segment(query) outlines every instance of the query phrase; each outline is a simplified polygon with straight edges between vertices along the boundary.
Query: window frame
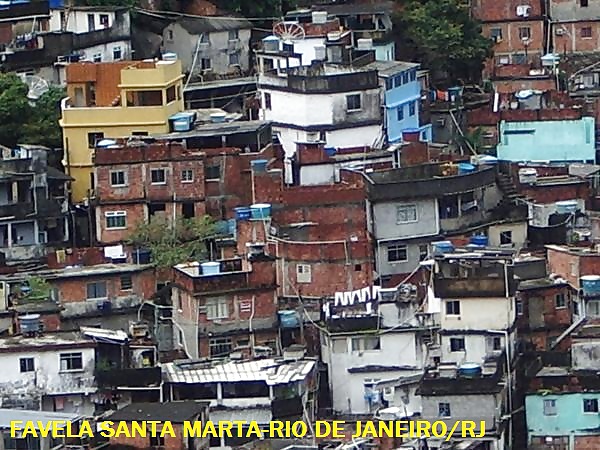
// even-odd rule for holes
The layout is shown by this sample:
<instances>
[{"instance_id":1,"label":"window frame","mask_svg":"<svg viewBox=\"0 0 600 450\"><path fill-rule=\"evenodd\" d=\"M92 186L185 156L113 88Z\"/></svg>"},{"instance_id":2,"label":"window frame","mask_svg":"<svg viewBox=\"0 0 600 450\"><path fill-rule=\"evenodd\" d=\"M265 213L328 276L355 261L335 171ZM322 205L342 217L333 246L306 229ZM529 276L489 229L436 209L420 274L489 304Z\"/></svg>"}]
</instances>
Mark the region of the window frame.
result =
<instances>
[{"instance_id":1,"label":"window frame","mask_svg":"<svg viewBox=\"0 0 600 450\"><path fill-rule=\"evenodd\" d=\"M220 181L221 179L221 166L218 164L214 165L205 166L204 171L205 177L205 181ZM213 171L218 171L218 176L214 176L214 173L208 173Z\"/></svg>"},{"instance_id":2,"label":"window frame","mask_svg":"<svg viewBox=\"0 0 600 450\"><path fill-rule=\"evenodd\" d=\"M457 317L461 315L461 304L460 300L447 300L445 303L445 312L446 316L455 316Z\"/></svg>"},{"instance_id":3,"label":"window frame","mask_svg":"<svg viewBox=\"0 0 600 450\"><path fill-rule=\"evenodd\" d=\"M355 93L353 94L347 94L346 97L346 112L354 112L361 111L362 109L362 98L361 93ZM354 100L358 98L358 104L357 108L356 105L351 105L353 99Z\"/></svg>"},{"instance_id":4,"label":"window frame","mask_svg":"<svg viewBox=\"0 0 600 450\"><path fill-rule=\"evenodd\" d=\"M544 399L543 401L542 408L542 412L544 416L556 416L557 414L557 410L556 399Z\"/></svg>"},{"instance_id":5,"label":"window frame","mask_svg":"<svg viewBox=\"0 0 600 450\"><path fill-rule=\"evenodd\" d=\"M167 178L166 169L164 168L151 168L150 171L150 180L152 185L166 185L167 183ZM157 173L162 173L163 179L162 181L155 181L154 178L154 174L159 174Z\"/></svg>"},{"instance_id":6,"label":"window frame","mask_svg":"<svg viewBox=\"0 0 600 450\"><path fill-rule=\"evenodd\" d=\"M416 101L412 101L408 103L409 107L409 117L415 116L416 114Z\"/></svg>"},{"instance_id":7,"label":"window frame","mask_svg":"<svg viewBox=\"0 0 600 450\"><path fill-rule=\"evenodd\" d=\"M193 169L182 169L181 172L181 182L184 183L193 183L194 179L194 173Z\"/></svg>"},{"instance_id":8,"label":"window frame","mask_svg":"<svg viewBox=\"0 0 600 450\"><path fill-rule=\"evenodd\" d=\"M127 211L106 211L104 215L105 215L105 220L106 230L118 230L127 229ZM111 224L109 219L123 218L123 224Z\"/></svg>"},{"instance_id":9,"label":"window frame","mask_svg":"<svg viewBox=\"0 0 600 450\"><path fill-rule=\"evenodd\" d=\"M450 353L465 352L466 350L466 341L464 337L458 338L460 337L452 337L449 340ZM462 344L457 347L452 344L454 343L458 343Z\"/></svg>"},{"instance_id":10,"label":"window frame","mask_svg":"<svg viewBox=\"0 0 600 450\"><path fill-rule=\"evenodd\" d=\"M554 300L555 304L555 309L564 309L568 307L567 296L563 293L556 293L555 296ZM561 299L561 301L558 300Z\"/></svg>"},{"instance_id":11,"label":"window frame","mask_svg":"<svg viewBox=\"0 0 600 450\"><path fill-rule=\"evenodd\" d=\"M127 171L125 170L111 170L110 173L110 183L111 187L124 187L128 186L128 182ZM123 179L123 183L114 183L114 176L121 174Z\"/></svg>"},{"instance_id":12,"label":"window frame","mask_svg":"<svg viewBox=\"0 0 600 450\"><path fill-rule=\"evenodd\" d=\"M519 39L523 40L527 40L531 39L531 27L527 26L522 26L518 28L519 38Z\"/></svg>"},{"instance_id":13,"label":"window frame","mask_svg":"<svg viewBox=\"0 0 600 450\"><path fill-rule=\"evenodd\" d=\"M593 31L592 27L588 26L584 27L581 27L580 31L580 35L582 39L592 39L593 37ZM585 30L585 34L584 32Z\"/></svg>"},{"instance_id":14,"label":"window frame","mask_svg":"<svg viewBox=\"0 0 600 450\"><path fill-rule=\"evenodd\" d=\"M115 46L112 50L113 57L113 61L119 61L123 59L123 52L121 47L119 46ZM117 51L118 53L118 58L116 55Z\"/></svg>"},{"instance_id":15,"label":"window frame","mask_svg":"<svg viewBox=\"0 0 600 450\"><path fill-rule=\"evenodd\" d=\"M386 247L387 253L387 263L391 264L408 262L408 249L407 245L403 244L394 244ZM391 259L390 254L394 252L400 256L403 252L405 256L404 259Z\"/></svg>"},{"instance_id":16,"label":"window frame","mask_svg":"<svg viewBox=\"0 0 600 450\"><path fill-rule=\"evenodd\" d=\"M449 402L438 402L438 417L443 418L451 418L451 407Z\"/></svg>"},{"instance_id":17,"label":"window frame","mask_svg":"<svg viewBox=\"0 0 600 450\"><path fill-rule=\"evenodd\" d=\"M19 359L20 373L28 373L35 372L35 358L33 357L20 357Z\"/></svg>"},{"instance_id":18,"label":"window frame","mask_svg":"<svg viewBox=\"0 0 600 450\"><path fill-rule=\"evenodd\" d=\"M86 283L86 301L92 301L107 300L108 298L108 288L107 281L103 280L99 281L95 281ZM104 296L96 297L89 297L89 291L91 286L93 286L94 285L104 285ZM98 289L94 288L95 293L97 294Z\"/></svg>"},{"instance_id":19,"label":"window frame","mask_svg":"<svg viewBox=\"0 0 600 450\"><path fill-rule=\"evenodd\" d=\"M396 225L406 224L418 222L418 209L416 204L401 204L396 206ZM399 218L401 211L405 211L404 215L407 217L410 215L405 212L411 212L410 216L413 216L412 212L414 211L414 219L401 219Z\"/></svg>"},{"instance_id":20,"label":"window frame","mask_svg":"<svg viewBox=\"0 0 600 450\"><path fill-rule=\"evenodd\" d=\"M84 370L83 365L83 356L82 352L67 352L59 354L59 373L70 372L80 372ZM63 368L63 361L79 361L79 367L71 368Z\"/></svg>"},{"instance_id":21,"label":"window frame","mask_svg":"<svg viewBox=\"0 0 600 450\"><path fill-rule=\"evenodd\" d=\"M207 300L205 304L206 310L206 316L207 320L221 320L229 318L229 306L227 298L213 298Z\"/></svg>"},{"instance_id":22,"label":"window frame","mask_svg":"<svg viewBox=\"0 0 600 450\"><path fill-rule=\"evenodd\" d=\"M129 291L133 290L133 278L131 274L121 274L119 277L120 286L120 290L123 291Z\"/></svg>"},{"instance_id":23,"label":"window frame","mask_svg":"<svg viewBox=\"0 0 600 450\"><path fill-rule=\"evenodd\" d=\"M582 410L584 414L597 414L600 412L598 399L596 398L584 398L582 401ZM592 405L592 408L587 407L585 406L590 406L588 405Z\"/></svg>"}]
</instances>

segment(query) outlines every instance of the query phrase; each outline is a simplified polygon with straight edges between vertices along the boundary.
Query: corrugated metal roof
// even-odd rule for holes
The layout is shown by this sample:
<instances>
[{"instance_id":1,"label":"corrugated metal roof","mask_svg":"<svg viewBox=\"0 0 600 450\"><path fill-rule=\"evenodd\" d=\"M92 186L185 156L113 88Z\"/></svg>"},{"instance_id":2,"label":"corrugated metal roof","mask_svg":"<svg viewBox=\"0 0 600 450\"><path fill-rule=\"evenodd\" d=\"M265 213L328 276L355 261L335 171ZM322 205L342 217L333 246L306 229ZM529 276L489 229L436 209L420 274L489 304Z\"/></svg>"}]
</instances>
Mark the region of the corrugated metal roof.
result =
<instances>
[{"instance_id":1,"label":"corrugated metal roof","mask_svg":"<svg viewBox=\"0 0 600 450\"><path fill-rule=\"evenodd\" d=\"M304 380L315 366L315 361L307 359L293 362L273 359L264 359L255 361L237 362L228 362L208 367L202 362L180 363L171 363L163 365L163 375L166 382L188 384L226 382L236 382L265 381L267 385L275 385Z\"/></svg>"}]
</instances>

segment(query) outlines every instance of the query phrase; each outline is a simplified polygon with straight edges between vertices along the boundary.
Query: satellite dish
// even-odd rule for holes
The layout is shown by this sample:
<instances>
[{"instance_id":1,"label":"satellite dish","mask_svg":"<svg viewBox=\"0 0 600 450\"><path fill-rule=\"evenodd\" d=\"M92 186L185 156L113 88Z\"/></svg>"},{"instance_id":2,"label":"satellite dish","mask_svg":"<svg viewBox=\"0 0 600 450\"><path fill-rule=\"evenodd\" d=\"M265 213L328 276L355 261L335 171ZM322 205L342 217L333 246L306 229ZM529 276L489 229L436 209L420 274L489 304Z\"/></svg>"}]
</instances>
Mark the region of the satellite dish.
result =
<instances>
[{"instance_id":1,"label":"satellite dish","mask_svg":"<svg viewBox=\"0 0 600 450\"><path fill-rule=\"evenodd\" d=\"M48 82L44 79L38 76L32 75L26 75L22 77L22 81L28 86L29 90L27 96L30 101L35 101L39 99L49 88Z\"/></svg>"},{"instance_id":2,"label":"satellite dish","mask_svg":"<svg viewBox=\"0 0 600 450\"><path fill-rule=\"evenodd\" d=\"M277 23L273 27L273 34L277 36L282 40L303 40L305 37L305 30L298 22L282 21Z\"/></svg>"}]
</instances>

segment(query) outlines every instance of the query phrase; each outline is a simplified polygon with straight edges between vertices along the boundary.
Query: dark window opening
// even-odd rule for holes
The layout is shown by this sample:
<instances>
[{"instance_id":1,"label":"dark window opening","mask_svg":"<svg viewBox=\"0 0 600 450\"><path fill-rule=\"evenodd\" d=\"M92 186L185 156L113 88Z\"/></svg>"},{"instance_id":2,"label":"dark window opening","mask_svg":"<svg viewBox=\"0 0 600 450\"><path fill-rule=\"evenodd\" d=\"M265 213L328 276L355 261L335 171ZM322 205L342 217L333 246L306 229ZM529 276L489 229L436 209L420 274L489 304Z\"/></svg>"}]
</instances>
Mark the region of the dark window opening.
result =
<instances>
[{"instance_id":1,"label":"dark window opening","mask_svg":"<svg viewBox=\"0 0 600 450\"><path fill-rule=\"evenodd\" d=\"M98 142L104 138L104 133L100 132L90 132L92 133L88 133L88 147L91 148L95 148Z\"/></svg>"},{"instance_id":2,"label":"dark window opening","mask_svg":"<svg viewBox=\"0 0 600 450\"><path fill-rule=\"evenodd\" d=\"M132 107L149 106L163 106L162 94L162 90L144 90L142 91L129 91L126 93L127 105Z\"/></svg>"},{"instance_id":3,"label":"dark window opening","mask_svg":"<svg viewBox=\"0 0 600 450\"><path fill-rule=\"evenodd\" d=\"M440 218L443 219L455 218L459 216L458 200L458 196L454 195L449 196L445 196L439 199L439 210Z\"/></svg>"},{"instance_id":4,"label":"dark window opening","mask_svg":"<svg viewBox=\"0 0 600 450\"><path fill-rule=\"evenodd\" d=\"M149 216L152 217L158 215L166 216L166 204L164 203L152 203L148 206Z\"/></svg>"},{"instance_id":5,"label":"dark window opening","mask_svg":"<svg viewBox=\"0 0 600 450\"><path fill-rule=\"evenodd\" d=\"M187 219L190 218L194 218L195 216L195 206L194 202L184 202L182 205L182 213L183 217Z\"/></svg>"}]
</instances>

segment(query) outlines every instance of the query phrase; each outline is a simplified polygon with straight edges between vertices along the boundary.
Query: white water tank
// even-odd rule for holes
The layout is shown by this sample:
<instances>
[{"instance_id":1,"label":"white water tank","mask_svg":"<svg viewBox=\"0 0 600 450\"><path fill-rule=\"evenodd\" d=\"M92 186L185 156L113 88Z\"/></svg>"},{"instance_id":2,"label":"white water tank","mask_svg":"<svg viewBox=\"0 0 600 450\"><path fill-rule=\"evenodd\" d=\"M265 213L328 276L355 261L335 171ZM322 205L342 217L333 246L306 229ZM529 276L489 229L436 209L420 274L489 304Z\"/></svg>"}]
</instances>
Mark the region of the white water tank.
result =
<instances>
[{"instance_id":1,"label":"white water tank","mask_svg":"<svg viewBox=\"0 0 600 450\"><path fill-rule=\"evenodd\" d=\"M312 23L315 24L325 24L327 21L328 15L327 11L313 11L312 14Z\"/></svg>"},{"instance_id":2,"label":"white water tank","mask_svg":"<svg viewBox=\"0 0 600 450\"><path fill-rule=\"evenodd\" d=\"M274 53L279 51L280 41L278 37L274 36L268 36L262 40L263 44L263 48L265 52L267 52Z\"/></svg>"},{"instance_id":3,"label":"white water tank","mask_svg":"<svg viewBox=\"0 0 600 450\"><path fill-rule=\"evenodd\" d=\"M373 48L373 40L369 38L362 38L357 40L357 49L360 50L372 50Z\"/></svg>"},{"instance_id":4,"label":"white water tank","mask_svg":"<svg viewBox=\"0 0 600 450\"><path fill-rule=\"evenodd\" d=\"M519 173L519 182L522 184L526 184L535 183L537 180L537 170L533 168L524 168L519 170L518 175Z\"/></svg>"}]
</instances>

